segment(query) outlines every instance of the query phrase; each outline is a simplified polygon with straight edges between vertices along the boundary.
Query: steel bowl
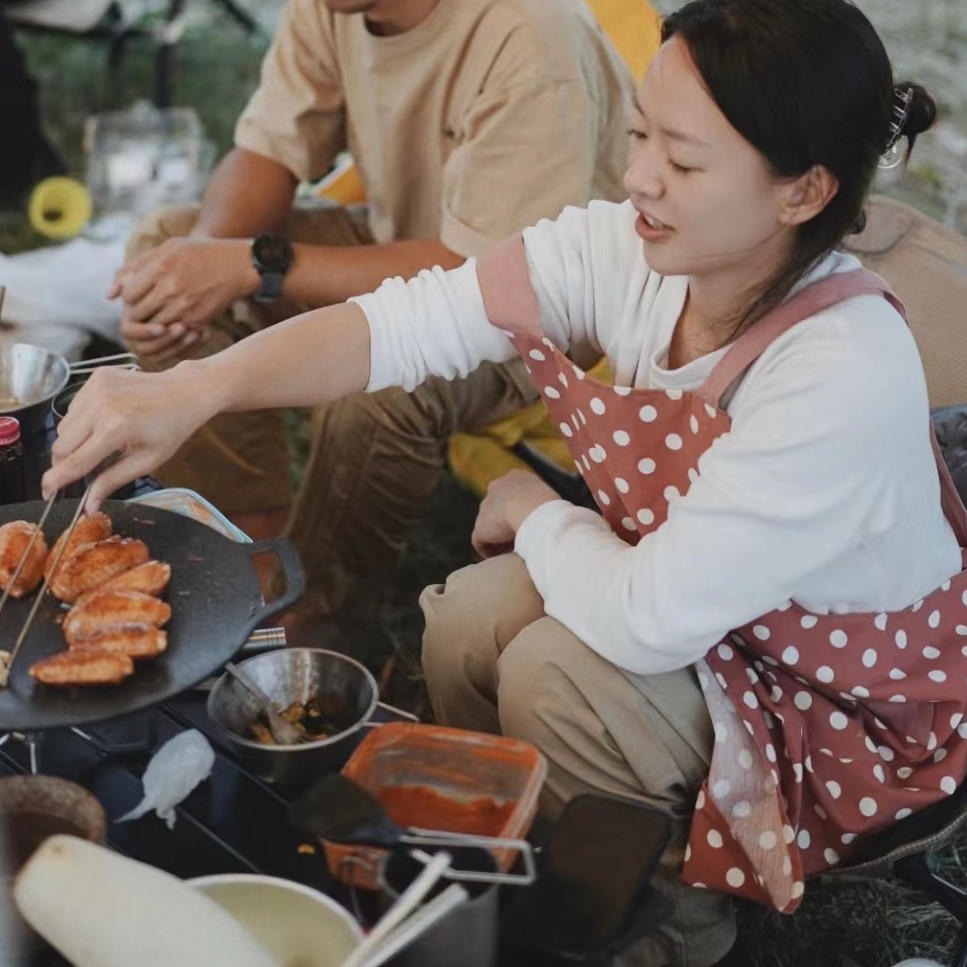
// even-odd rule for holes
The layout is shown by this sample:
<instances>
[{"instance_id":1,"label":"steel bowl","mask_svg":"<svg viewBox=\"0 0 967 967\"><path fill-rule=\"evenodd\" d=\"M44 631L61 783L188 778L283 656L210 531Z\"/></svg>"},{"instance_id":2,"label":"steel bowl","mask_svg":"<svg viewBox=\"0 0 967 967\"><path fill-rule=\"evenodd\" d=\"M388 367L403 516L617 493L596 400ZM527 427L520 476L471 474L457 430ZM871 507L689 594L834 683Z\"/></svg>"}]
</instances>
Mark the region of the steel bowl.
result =
<instances>
[{"instance_id":1,"label":"steel bowl","mask_svg":"<svg viewBox=\"0 0 967 967\"><path fill-rule=\"evenodd\" d=\"M0 415L15 416L21 424L23 438L28 439L44 428L50 401L65 387L70 377L70 366L64 357L37 346L0 340Z\"/></svg>"},{"instance_id":2,"label":"steel bowl","mask_svg":"<svg viewBox=\"0 0 967 967\"><path fill-rule=\"evenodd\" d=\"M372 674L359 662L345 655L324 649L286 648L262 654L239 663L240 667L281 710L296 702L305 703L314 698L324 713L343 726L337 733L322 739L294 745L267 745L250 738L250 727L257 718L258 702L250 692L228 673L223 673L211 689L207 703L207 714L242 763L257 776L270 782L287 783L304 782L342 767L365 730L378 703L378 687Z\"/></svg>"}]
</instances>

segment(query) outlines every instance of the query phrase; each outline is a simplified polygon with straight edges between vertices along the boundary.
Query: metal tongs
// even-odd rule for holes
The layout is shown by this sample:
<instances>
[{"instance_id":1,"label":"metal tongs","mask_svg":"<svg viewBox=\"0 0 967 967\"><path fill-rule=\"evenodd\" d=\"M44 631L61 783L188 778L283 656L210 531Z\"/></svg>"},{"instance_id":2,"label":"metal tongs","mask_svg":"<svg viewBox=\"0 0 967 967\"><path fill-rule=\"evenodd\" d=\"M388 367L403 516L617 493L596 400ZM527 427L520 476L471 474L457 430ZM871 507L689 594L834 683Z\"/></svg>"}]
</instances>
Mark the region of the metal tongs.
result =
<instances>
[{"instance_id":1,"label":"metal tongs","mask_svg":"<svg viewBox=\"0 0 967 967\"><path fill-rule=\"evenodd\" d=\"M32 625L38 610L46 594L51 579L56 572L85 506L95 478L94 476L86 488L83 496L79 501L71 522L66 532L67 536L58 551L51 568L47 569L41 588L10 652L0 652L0 688L6 687L15 661ZM47 502L43 513L0 600L0 612L1 614L39 536L43 533L43 528L59 492L55 491Z\"/></svg>"}]
</instances>

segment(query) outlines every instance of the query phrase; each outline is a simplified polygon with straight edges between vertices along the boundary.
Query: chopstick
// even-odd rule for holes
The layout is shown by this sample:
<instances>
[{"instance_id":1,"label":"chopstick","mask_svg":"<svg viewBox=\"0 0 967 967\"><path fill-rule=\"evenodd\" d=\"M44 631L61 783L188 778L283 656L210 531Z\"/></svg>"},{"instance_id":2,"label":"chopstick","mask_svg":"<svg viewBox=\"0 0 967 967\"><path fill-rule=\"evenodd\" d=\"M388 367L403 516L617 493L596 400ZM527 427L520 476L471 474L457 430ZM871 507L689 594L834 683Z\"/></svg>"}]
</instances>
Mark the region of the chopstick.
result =
<instances>
[{"instance_id":1,"label":"chopstick","mask_svg":"<svg viewBox=\"0 0 967 967\"><path fill-rule=\"evenodd\" d=\"M341 965L341 967L363 967L377 954L386 938L394 928L410 914L436 882L452 860L451 854L441 851L434 855L430 863L426 866L386 913L380 919L360 944Z\"/></svg>"},{"instance_id":2,"label":"chopstick","mask_svg":"<svg viewBox=\"0 0 967 967\"><path fill-rule=\"evenodd\" d=\"M453 882L440 894L421 907L400 925L385 935L378 946L365 961L363 967L378 967L394 956L428 930L449 913L468 899L468 894L465 888Z\"/></svg>"},{"instance_id":3,"label":"chopstick","mask_svg":"<svg viewBox=\"0 0 967 967\"><path fill-rule=\"evenodd\" d=\"M87 500L94 482L93 478L78 503L64 540L51 567L44 578L41 588L27 617L10 654L6 661L0 664L0 687L6 687L15 661L31 627L41 603L48 589L50 581L55 575ZM20 561L12 579L9 583L0 603L0 611L5 605L15 581L21 572L38 536L59 492L55 492L48 501L40 521Z\"/></svg>"}]
</instances>

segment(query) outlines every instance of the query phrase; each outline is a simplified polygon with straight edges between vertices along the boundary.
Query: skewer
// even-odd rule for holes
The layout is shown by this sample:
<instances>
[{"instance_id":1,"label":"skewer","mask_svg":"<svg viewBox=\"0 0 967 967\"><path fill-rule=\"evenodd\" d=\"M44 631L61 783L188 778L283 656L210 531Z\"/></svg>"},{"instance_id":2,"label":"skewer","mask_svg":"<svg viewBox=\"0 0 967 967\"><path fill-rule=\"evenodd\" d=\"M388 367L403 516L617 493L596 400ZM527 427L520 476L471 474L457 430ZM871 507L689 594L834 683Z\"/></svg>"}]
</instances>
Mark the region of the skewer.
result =
<instances>
[{"instance_id":1,"label":"skewer","mask_svg":"<svg viewBox=\"0 0 967 967\"><path fill-rule=\"evenodd\" d=\"M0 666L0 687L6 687L9 676L20 649L29 632L35 617L48 589L50 579L55 576L61 560L70 542L70 538L85 507L94 479L92 479L79 502L67 531L67 536L60 547L52 565L44 579L38 594L8 658ZM57 495L56 493L49 500L37 529L39 533ZM18 575L27 557L26 552L19 565L14 577ZM9 596L5 593L0 608ZM14 585L12 580L7 589ZM36 535L32 537L31 545Z\"/></svg>"},{"instance_id":2,"label":"skewer","mask_svg":"<svg viewBox=\"0 0 967 967\"><path fill-rule=\"evenodd\" d=\"M57 496L57 491L48 500L41 518L37 525L19 562L0 599L0 613L2 611L29 557L31 551L38 538L43 532L43 527L55 500Z\"/></svg>"}]
</instances>

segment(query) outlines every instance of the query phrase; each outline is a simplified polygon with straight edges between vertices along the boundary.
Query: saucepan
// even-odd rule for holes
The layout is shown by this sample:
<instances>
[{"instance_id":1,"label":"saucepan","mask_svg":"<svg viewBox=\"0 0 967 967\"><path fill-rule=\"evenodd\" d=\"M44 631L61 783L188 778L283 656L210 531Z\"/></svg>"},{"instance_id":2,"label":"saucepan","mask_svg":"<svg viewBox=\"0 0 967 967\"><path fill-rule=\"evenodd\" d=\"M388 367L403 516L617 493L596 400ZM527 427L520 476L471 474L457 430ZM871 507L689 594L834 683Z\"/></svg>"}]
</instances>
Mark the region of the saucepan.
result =
<instances>
[{"instance_id":1,"label":"saucepan","mask_svg":"<svg viewBox=\"0 0 967 967\"><path fill-rule=\"evenodd\" d=\"M326 727L320 738L293 745L266 744L253 738L252 727L258 718L259 701L229 673L224 673L211 688L207 702L208 716L242 763L254 774L270 782L299 783L340 769L366 730L378 724L370 720L379 707L414 721L416 717L380 702L377 683L371 673L359 662L343 654L323 649L287 648L264 653L237 664L280 710L313 702Z\"/></svg>"},{"instance_id":2,"label":"saucepan","mask_svg":"<svg viewBox=\"0 0 967 967\"><path fill-rule=\"evenodd\" d=\"M44 431L47 415L54 398L62 392L72 378L89 374L95 368L102 365L117 365L135 369L137 365L134 355L126 353L71 364L61 355L31 344L0 340L0 415L14 416L20 421L23 440L29 441Z\"/></svg>"}]
</instances>

